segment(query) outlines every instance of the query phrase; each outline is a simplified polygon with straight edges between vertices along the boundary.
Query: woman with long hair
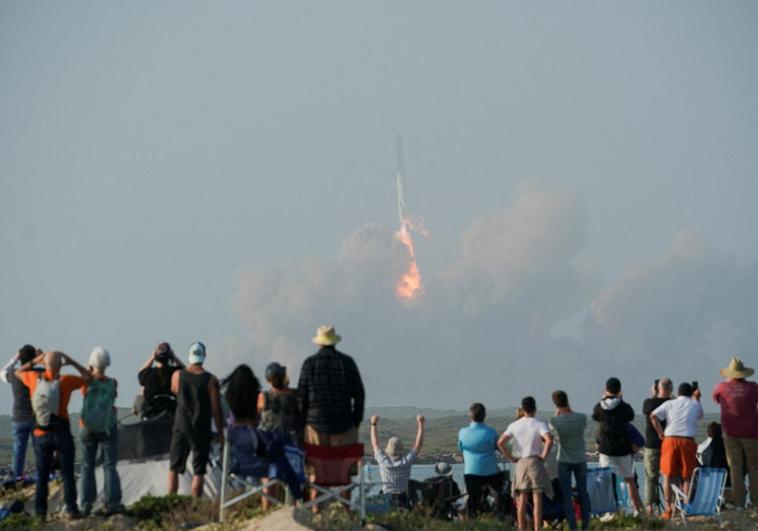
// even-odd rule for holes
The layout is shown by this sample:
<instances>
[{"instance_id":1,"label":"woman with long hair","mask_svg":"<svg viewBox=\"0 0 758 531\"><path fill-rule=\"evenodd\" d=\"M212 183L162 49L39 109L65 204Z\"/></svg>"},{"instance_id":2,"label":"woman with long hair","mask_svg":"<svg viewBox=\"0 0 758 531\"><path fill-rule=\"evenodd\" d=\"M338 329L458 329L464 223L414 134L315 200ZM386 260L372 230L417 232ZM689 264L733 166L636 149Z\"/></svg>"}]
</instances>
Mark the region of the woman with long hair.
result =
<instances>
[{"instance_id":1,"label":"woman with long hair","mask_svg":"<svg viewBox=\"0 0 758 531\"><path fill-rule=\"evenodd\" d=\"M257 378L250 367L245 364L241 364L234 369L234 371L221 382L222 389L225 389L224 397L234 418L235 424L244 424L255 427L258 423L257 403L259 394L261 387Z\"/></svg>"}]
</instances>

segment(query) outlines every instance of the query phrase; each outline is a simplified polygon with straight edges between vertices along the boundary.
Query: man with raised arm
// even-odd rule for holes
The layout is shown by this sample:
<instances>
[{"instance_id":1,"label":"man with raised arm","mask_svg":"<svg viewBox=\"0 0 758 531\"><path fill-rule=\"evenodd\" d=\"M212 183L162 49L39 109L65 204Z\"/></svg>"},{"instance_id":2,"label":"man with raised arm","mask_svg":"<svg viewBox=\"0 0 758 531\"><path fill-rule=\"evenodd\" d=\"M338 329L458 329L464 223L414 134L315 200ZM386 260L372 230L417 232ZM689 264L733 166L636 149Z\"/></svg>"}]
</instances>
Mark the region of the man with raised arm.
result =
<instances>
[{"instance_id":1,"label":"man with raised arm","mask_svg":"<svg viewBox=\"0 0 758 531\"><path fill-rule=\"evenodd\" d=\"M373 415L370 420L371 424L370 435L374 456L379 466L384 492L391 495L392 506L403 509L410 509L410 501L408 493L408 485L411 473L411 469L421 450L423 443L425 417L417 415L417 432L414 447L405 455L402 440L395 436L389 438L385 450L381 449L378 442L377 427L379 420L379 415Z\"/></svg>"},{"instance_id":2,"label":"man with raised arm","mask_svg":"<svg viewBox=\"0 0 758 531\"><path fill-rule=\"evenodd\" d=\"M19 350L0 371L0 380L11 385L13 394L12 424L13 440L13 469L14 479L18 479L23 475L28 443L35 426L35 422L29 390L15 375L15 367L17 363L23 365L33 360L39 354L33 345L23 345Z\"/></svg>"},{"instance_id":3,"label":"man with raised arm","mask_svg":"<svg viewBox=\"0 0 758 531\"><path fill-rule=\"evenodd\" d=\"M661 447L662 442L651 421L650 414L659 406L672 398L673 384L669 378L663 378L656 381L651 390L651 396L643 402L642 411L646 419L645 442L643 451L645 475L646 479L645 504L649 514L653 514L655 507L660 503L658 490L660 471ZM662 426L665 428L665 421Z\"/></svg>"},{"instance_id":4,"label":"man with raised arm","mask_svg":"<svg viewBox=\"0 0 758 531\"><path fill-rule=\"evenodd\" d=\"M681 478L683 483L683 491L688 494L690 483L694 470L698 465L697 458L697 444L694 440L698 430L698 422L703 416L703 409L700 403L700 389L693 390L692 385L688 383L681 383L678 389L677 399L665 401L652 412L649 417L662 443L661 447L660 470L664 478L663 484L665 503L665 511L662 518L670 518L672 514L671 495L672 478ZM666 423L665 431L662 425L662 421Z\"/></svg>"},{"instance_id":5,"label":"man with raised arm","mask_svg":"<svg viewBox=\"0 0 758 531\"><path fill-rule=\"evenodd\" d=\"M31 361L22 365L14 374L29 390L36 423L34 431L34 444L37 473L35 496L35 514L39 517L46 518L48 506L48 483L53 463L53 455L57 451L60 461L63 484L65 511L66 517L74 519L80 516L77 504L77 493L74 472L75 449L69 422L68 406L72 392L80 388L92 380L92 374L77 362L61 352L54 351L40 354ZM80 376L67 374L61 376L61 369L68 365L79 371ZM45 371L40 373L34 370L35 365L44 363Z\"/></svg>"},{"instance_id":6,"label":"man with raised arm","mask_svg":"<svg viewBox=\"0 0 758 531\"><path fill-rule=\"evenodd\" d=\"M607 380L603 397L599 403L594 406L592 417L599 425L598 437L599 465L603 467L613 467L620 476L624 478L635 510L637 514L643 509L635 478L632 441L630 436L629 425L634 419L635 414L633 408L623 400L620 380L614 376Z\"/></svg>"}]
</instances>

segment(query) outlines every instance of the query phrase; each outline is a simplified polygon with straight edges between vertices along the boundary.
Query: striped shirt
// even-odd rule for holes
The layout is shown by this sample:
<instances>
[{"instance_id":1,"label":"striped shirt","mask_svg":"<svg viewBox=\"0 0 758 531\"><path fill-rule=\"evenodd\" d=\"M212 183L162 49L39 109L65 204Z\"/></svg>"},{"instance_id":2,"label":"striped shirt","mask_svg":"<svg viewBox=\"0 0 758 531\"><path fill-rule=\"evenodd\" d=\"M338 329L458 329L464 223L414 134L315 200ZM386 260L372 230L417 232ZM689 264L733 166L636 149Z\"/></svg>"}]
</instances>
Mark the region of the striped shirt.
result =
<instances>
[{"instance_id":1,"label":"striped shirt","mask_svg":"<svg viewBox=\"0 0 758 531\"><path fill-rule=\"evenodd\" d=\"M381 478L383 483L383 489L385 493L392 494L398 494L407 492L409 479L411 474L411 468L417 457L415 450L411 450L408 454L401 458L396 460L391 459L385 452L379 449L375 451L374 457L379 465Z\"/></svg>"}]
</instances>

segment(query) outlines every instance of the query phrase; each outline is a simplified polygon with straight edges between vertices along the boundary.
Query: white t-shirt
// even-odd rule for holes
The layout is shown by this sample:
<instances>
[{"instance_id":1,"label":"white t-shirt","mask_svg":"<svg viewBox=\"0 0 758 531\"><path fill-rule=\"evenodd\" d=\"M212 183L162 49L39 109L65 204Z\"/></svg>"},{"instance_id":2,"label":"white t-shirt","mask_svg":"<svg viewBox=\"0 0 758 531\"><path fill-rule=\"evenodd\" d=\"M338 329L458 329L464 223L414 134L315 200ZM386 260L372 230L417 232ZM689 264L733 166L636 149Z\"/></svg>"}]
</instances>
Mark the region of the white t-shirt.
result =
<instances>
[{"instance_id":1,"label":"white t-shirt","mask_svg":"<svg viewBox=\"0 0 758 531\"><path fill-rule=\"evenodd\" d=\"M702 406L698 400L688 397L680 396L675 399L666 401L651 413L661 420L666 422L666 426L664 432L664 436L673 437L695 437L698 430L698 422L703 416L703 411Z\"/></svg>"},{"instance_id":2,"label":"white t-shirt","mask_svg":"<svg viewBox=\"0 0 758 531\"><path fill-rule=\"evenodd\" d=\"M505 434L512 437L512 447L516 454L523 458L537 456L541 455L544 446L543 435L549 433L549 429L546 423L533 417L524 417L508 425Z\"/></svg>"}]
</instances>

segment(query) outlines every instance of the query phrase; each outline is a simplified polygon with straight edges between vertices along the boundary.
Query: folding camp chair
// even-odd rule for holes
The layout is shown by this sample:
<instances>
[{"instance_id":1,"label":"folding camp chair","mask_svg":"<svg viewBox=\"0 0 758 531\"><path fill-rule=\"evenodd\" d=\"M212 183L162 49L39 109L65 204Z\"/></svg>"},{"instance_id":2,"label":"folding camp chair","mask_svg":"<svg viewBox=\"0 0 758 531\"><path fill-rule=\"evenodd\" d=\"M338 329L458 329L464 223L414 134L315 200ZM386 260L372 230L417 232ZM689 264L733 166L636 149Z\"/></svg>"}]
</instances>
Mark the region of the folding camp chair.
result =
<instances>
[{"instance_id":1,"label":"folding camp chair","mask_svg":"<svg viewBox=\"0 0 758 531\"><path fill-rule=\"evenodd\" d=\"M307 502L302 506L306 508L312 508L325 501L332 500L339 502L360 513L361 521L365 521L366 515L364 471L362 464L364 453L364 445L359 443L349 445L332 447L305 444L306 463L314 468L315 480L307 485L317 491L317 498ZM357 488L359 492L358 503L341 496L345 493L349 493ZM358 477L356 482L351 477L351 468L356 465L358 469Z\"/></svg>"},{"instance_id":2,"label":"folding camp chair","mask_svg":"<svg viewBox=\"0 0 758 531\"><path fill-rule=\"evenodd\" d=\"M266 492L268 488L277 485L282 485L286 490L290 487L280 478L282 475L286 478L288 474L281 474L277 467L286 467L288 463L295 475L296 481L304 483L304 453L299 449L293 446L285 446L283 450L286 461L278 466L270 460L259 456L258 439L258 432L253 428L245 426L231 426L227 427L227 443L223 450L220 496L220 509L219 520L223 522L227 508L251 496L258 494L268 500L273 504L282 504L280 500ZM230 486L244 491L231 499L227 500L227 492ZM268 478L266 482L261 481L264 476Z\"/></svg>"},{"instance_id":3,"label":"folding camp chair","mask_svg":"<svg viewBox=\"0 0 758 531\"><path fill-rule=\"evenodd\" d=\"M690 486L690 493L686 493L676 485L672 485L672 489L675 495L674 515L678 510L686 526L686 516L717 516L721 524L720 508L723 502L727 475L727 470L722 468L703 468L695 468ZM694 490L694 495L690 501L689 495Z\"/></svg>"},{"instance_id":4,"label":"folding camp chair","mask_svg":"<svg viewBox=\"0 0 758 531\"><path fill-rule=\"evenodd\" d=\"M609 467L588 468L587 475L587 487L590 503L591 513L595 515L600 515L606 513L611 513L617 511L617 504L613 476Z\"/></svg>"}]
</instances>

